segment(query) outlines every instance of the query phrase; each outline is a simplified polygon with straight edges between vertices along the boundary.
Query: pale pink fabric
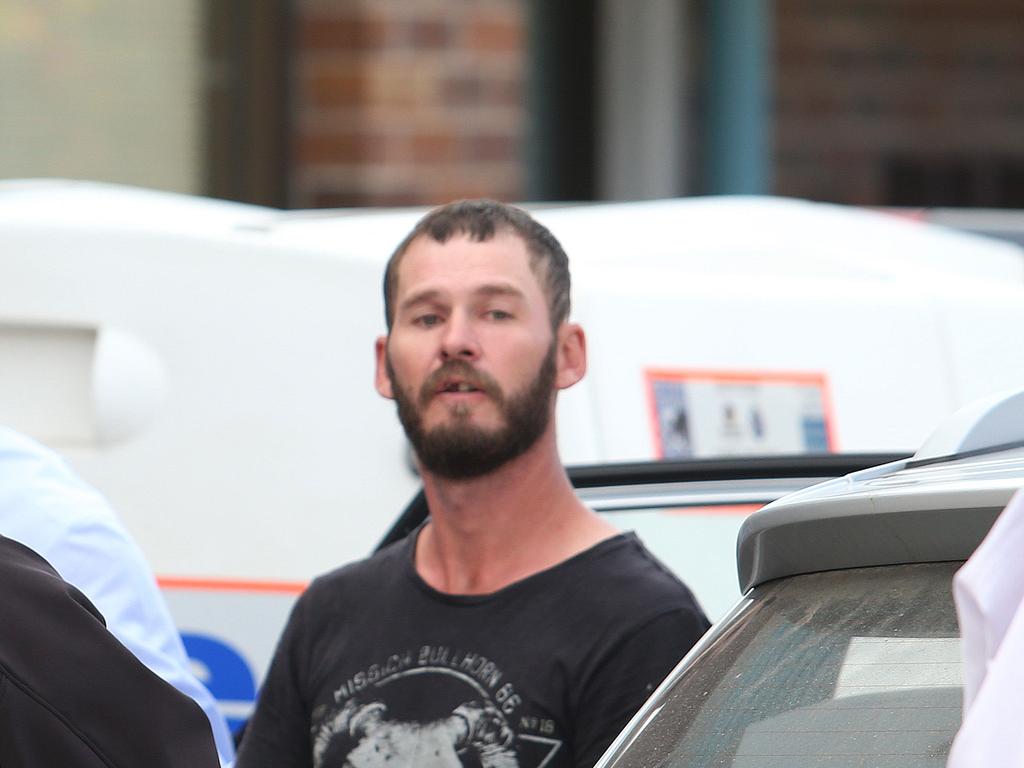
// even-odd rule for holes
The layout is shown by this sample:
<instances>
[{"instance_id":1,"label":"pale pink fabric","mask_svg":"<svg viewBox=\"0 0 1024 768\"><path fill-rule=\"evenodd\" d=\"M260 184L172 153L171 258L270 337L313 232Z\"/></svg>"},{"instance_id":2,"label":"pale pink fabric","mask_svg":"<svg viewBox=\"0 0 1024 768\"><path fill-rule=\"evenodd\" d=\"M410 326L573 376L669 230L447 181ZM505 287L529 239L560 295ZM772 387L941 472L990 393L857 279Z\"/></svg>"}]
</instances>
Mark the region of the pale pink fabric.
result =
<instances>
[{"instance_id":1,"label":"pale pink fabric","mask_svg":"<svg viewBox=\"0 0 1024 768\"><path fill-rule=\"evenodd\" d=\"M1024 491L1018 491L980 546L954 577L954 594L963 642L964 676L964 720L949 755L948 768L1024 768Z\"/></svg>"}]
</instances>

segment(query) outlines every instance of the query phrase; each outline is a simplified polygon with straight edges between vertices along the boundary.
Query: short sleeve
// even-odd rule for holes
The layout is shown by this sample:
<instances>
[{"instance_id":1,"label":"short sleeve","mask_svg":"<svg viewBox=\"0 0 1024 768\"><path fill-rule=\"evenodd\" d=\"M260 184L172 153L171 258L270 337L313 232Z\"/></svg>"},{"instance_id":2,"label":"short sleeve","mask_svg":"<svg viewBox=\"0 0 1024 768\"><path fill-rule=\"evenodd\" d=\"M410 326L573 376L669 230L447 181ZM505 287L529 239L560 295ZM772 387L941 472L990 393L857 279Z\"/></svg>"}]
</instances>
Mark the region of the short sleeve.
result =
<instances>
[{"instance_id":1,"label":"short sleeve","mask_svg":"<svg viewBox=\"0 0 1024 768\"><path fill-rule=\"evenodd\" d=\"M706 618L695 605L692 609L681 608L660 615L626 637L608 654L606 659L585 684L578 698L578 710L574 718L573 751L576 768L591 768L648 697L710 626Z\"/></svg>"},{"instance_id":2,"label":"short sleeve","mask_svg":"<svg viewBox=\"0 0 1024 768\"><path fill-rule=\"evenodd\" d=\"M296 604L278 644L263 686L259 693L254 714L246 728L237 757L236 768L309 768L312 764L312 753L310 743L310 714L308 700L307 669L311 639L307 619L311 612L309 605L310 598L308 590Z\"/></svg>"}]
</instances>

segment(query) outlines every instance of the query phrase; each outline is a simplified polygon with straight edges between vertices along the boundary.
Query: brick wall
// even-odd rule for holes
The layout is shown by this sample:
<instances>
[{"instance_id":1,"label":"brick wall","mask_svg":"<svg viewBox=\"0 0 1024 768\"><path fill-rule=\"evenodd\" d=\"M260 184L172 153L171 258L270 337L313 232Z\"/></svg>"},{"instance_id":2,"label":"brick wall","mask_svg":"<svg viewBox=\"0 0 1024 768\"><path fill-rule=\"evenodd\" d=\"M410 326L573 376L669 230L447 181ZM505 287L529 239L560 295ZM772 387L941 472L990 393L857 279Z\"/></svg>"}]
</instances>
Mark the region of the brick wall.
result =
<instances>
[{"instance_id":1,"label":"brick wall","mask_svg":"<svg viewBox=\"0 0 1024 768\"><path fill-rule=\"evenodd\" d=\"M523 147L525 133L526 9L520 0L298 0L296 14L291 151L293 162L289 195L292 207L435 204L459 197L484 195L509 200L522 199L524 189Z\"/></svg>"},{"instance_id":2,"label":"brick wall","mask_svg":"<svg viewBox=\"0 0 1024 768\"><path fill-rule=\"evenodd\" d=\"M1001 163L1001 158L1024 159L1024 0L776 0L776 193L858 204L886 204L887 163L898 156Z\"/></svg>"}]
</instances>

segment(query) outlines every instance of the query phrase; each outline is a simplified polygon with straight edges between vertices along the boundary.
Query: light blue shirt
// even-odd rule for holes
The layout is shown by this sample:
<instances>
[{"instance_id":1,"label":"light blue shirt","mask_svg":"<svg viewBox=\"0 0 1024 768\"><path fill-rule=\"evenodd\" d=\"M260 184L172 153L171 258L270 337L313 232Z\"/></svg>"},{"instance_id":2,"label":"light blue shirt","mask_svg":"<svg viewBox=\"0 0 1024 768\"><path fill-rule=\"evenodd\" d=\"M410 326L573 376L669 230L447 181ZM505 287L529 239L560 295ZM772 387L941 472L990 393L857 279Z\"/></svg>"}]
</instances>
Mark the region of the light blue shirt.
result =
<instances>
[{"instance_id":1,"label":"light blue shirt","mask_svg":"<svg viewBox=\"0 0 1024 768\"><path fill-rule=\"evenodd\" d=\"M128 533L104 498L81 480L57 454L9 428L0 425L0 534L19 541L41 555L67 580L87 596L104 616L109 630L147 667L198 703L209 718L222 764L229 765L235 757L232 736L213 696L191 672L184 647L154 577L139 547Z\"/></svg>"}]
</instances>

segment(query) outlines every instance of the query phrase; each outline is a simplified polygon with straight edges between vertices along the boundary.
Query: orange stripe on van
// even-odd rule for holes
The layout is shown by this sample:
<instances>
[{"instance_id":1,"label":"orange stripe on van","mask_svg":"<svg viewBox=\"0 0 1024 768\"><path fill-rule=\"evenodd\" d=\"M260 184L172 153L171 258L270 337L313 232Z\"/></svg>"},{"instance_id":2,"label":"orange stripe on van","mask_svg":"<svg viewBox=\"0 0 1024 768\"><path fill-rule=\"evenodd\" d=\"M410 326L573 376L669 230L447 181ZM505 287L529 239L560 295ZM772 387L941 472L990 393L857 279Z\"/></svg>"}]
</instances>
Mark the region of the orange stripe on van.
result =
<instances>
[{"instance_id":1,"label":"orange stripe on van","mask_svg":"<svg viewBox=\"0 0 1024 768\"><path fill-rule=\"evenodd\" d=\"M158 576L157 583L160 588L205 591L226 591L233 592L240 591L270 593L299 594L305 590L307 583L303 582L284 582L249 580L217 579L205 579L182 577Z\"/></svg>"}]
</instances>

